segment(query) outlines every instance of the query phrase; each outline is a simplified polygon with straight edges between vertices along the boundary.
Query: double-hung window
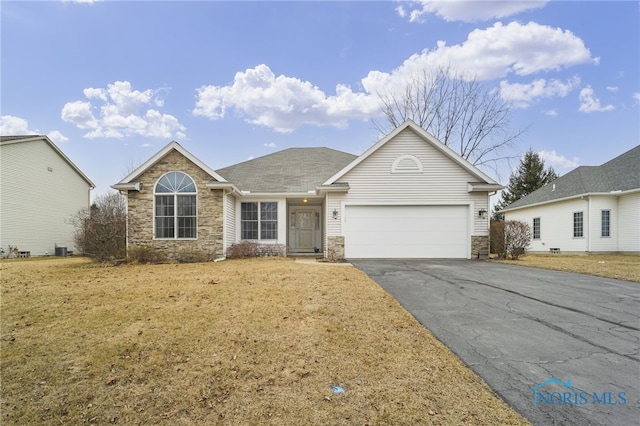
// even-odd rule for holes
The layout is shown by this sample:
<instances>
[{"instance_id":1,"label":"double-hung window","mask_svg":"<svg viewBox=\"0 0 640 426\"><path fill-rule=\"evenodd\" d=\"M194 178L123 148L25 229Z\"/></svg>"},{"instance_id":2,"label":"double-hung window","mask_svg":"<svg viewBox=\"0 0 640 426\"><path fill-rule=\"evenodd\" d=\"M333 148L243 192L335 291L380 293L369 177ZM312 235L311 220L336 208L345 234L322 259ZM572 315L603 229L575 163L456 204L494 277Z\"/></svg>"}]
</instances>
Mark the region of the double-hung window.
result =
<instances>
[{"instance_id":1,"label":"double-hung window","mask_svg":"<svg viewBox=\"0 0 640 426\"><path fill-rule=\"evenodd\" d=\"M601 236L604 237L609 237L610 235L610 210L602 210L601 213Z\"/></svg>"},{"instance_id":2,"label":"double-hung window","mask_svg":"<svg viewBox=\"0 0 640 426\"><path fill-rule=\"evenodd\" d=\"M537 240L541 238L541 222L539 217L537 218L533 218L533 240Z\"/></svg>"},{"instance_id":3,"label":"double-hung window","mask_svg":"<svg viewBox=\"0 0 640 426\"><path fill-rule=\"evenodd\" d=\"M156 184L154 192L155 201L154 214L154 226L155 238L168 239L195 239L197 235L197 194L195 182L188 176L181 172L169 172L161 177Z\"/></svg>"},{"instance_id":4,"label":"double-hung window","mask_svg":"<svg viewBox=\"0 0 640 426\"><path fill-rule=\"evenodd\" d=\"M581 211L579 212L574 212L573 215L573 236L574 238L583 237L583 212Z\"/></svg>"},{"instance_id":5,"label":"double-hung window","mask_svg":"<svg viewBox=\"0 0 640 426\"><path fill-rule=\"evenodd\" d=\"M278 225L277 216L277 202L243 202L241 205L241 239L246 240L272 240L277 239L277 229Z\"/></svg>"}]
</instances>

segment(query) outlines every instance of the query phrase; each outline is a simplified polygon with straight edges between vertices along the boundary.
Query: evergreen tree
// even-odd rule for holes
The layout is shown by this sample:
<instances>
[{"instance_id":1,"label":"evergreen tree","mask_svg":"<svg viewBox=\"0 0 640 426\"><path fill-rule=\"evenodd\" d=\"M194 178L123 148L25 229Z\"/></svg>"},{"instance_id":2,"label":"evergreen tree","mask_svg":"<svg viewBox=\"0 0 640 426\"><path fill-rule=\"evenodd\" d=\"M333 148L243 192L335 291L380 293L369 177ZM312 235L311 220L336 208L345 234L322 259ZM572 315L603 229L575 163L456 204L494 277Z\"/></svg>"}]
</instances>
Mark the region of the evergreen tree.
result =
<instances>
[{"instance_id":1,"label":"evergreen tree","mask_svg":"<svg viewBox=\"0 0 640 426\"><path fill-rule=\"evenodd\" d=\"M495 206L494 218L498 219L502 216L499 211L513 203L559 177L552 167L545 169L544 162L539 154L530 149L522 158L517 171L513 172L510 177L508 186L501 192L501 199Z\"/></svg>"}]
</instances>

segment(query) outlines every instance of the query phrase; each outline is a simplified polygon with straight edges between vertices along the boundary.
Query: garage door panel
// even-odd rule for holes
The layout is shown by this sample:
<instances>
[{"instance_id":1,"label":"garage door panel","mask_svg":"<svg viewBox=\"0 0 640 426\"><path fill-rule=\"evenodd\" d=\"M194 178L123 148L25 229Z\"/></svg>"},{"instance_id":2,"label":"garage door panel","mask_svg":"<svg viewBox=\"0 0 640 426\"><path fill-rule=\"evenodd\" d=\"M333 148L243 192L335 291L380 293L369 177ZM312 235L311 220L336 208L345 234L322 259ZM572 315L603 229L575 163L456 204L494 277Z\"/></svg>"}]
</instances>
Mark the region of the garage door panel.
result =
<instances>
[{"instance_id":1,"label":"garage door panel","mask_svg":"<svg viewBox=\"0 0 640 426\"><path fill-rule=\"evenodd\" d=\"M345 226L345 256L353 258L466 258L468 242L468 206L347 206Z\"/></svg>"}]
</instances>

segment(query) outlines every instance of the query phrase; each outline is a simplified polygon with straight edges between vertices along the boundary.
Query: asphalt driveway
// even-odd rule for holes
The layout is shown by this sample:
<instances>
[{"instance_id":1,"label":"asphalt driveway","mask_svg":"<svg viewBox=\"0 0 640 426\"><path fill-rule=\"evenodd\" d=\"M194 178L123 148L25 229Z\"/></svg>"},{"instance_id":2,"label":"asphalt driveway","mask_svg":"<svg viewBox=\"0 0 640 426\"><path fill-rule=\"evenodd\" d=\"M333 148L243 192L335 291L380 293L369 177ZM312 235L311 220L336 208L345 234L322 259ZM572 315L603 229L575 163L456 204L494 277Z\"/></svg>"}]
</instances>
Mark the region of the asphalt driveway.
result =
<instances>
[{"instance_id":1,"label":"asphalt driveway","mask_svg":"<svg viewBox=\"0 0 640 426\"><path fill-rule=\"evenodd\" d=\"M379 284L488 383L490 387L519 412L537 425L640 425L640 284L583 275L468 260L349 260Z\"/></svg>"}]
</instances>

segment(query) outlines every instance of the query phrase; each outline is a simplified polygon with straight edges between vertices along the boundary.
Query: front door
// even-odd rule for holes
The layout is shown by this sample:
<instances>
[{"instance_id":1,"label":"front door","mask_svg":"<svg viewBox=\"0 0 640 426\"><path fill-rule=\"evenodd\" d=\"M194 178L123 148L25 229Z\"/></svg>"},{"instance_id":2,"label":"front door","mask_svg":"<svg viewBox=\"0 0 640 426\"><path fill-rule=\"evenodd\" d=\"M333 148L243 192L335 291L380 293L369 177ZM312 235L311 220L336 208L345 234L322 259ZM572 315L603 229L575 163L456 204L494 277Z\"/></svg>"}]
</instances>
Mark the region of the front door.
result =
<instances>
[{"instance_id":1,"label":"front door","mask_svg":"<svg viewBox=\"0 0 640 426\"><path fill-rule=\"evenodd\" d=\"M295 213L295 220L296 224L294 234L295 234L296 248L303 250L313 249L315 246L315 212L312 210L297 210Z\"/></svg>"}]
</instances>

